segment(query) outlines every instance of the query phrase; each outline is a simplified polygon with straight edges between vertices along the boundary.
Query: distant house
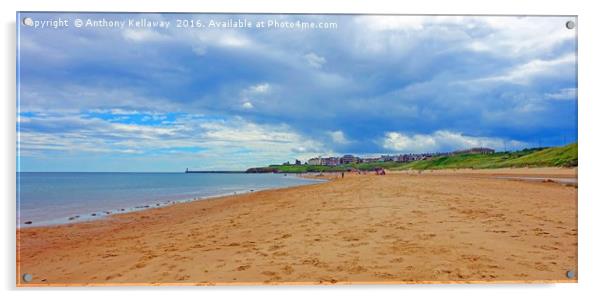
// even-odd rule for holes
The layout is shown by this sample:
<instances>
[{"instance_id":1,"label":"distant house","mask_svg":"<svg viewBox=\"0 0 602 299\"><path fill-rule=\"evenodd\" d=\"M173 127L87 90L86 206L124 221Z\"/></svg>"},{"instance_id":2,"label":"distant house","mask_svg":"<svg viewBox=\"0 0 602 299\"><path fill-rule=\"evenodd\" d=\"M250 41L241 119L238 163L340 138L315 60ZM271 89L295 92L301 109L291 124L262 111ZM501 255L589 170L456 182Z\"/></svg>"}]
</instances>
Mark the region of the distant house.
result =
<instances>
[{"instance_id":1,"label":"distant house","mask_svg":"<svg viewBox=\"0 0 602 299\"><path fill-rule=\"evenodd\" d=\"M339 166L337 165L341 164L340 159L337 157L330 157L326 158L323 158L322 161L322 165L331 166Z\"/></svg>"},{"instance_id":2,"label":"distant house","mask_svg":"<svg viewBox=\"0 0 602 299\"><path fill-rule=\"evenodd\" d=\"M368 163L379 162L380 158L362 158L362 162L364 163Z\"/></svg>"},{"instance_id":3,"label":"distant house","mask_svg":"<svg viewBox=\"0 0 602 299\"><path fill-rule=\"evenodd\" d=\"M378 159L382 162L394 161L395 160L395 156L387 155L382 155L380 159Z\"/></svg>"},{"instance_id":4,"label":"distant house","mask_svg":"<svg viewBox=\"0 0 602 299\"><path fill-rule=\"evenodd\" d=\"M407 155L397 155L399 156L395 156L394 159L395 162L405 162L405 157L406 159Z\"/></svg>"},{"instance_id":5,"label":"distant house","mask_svg":"<svg viewBox=\"0 0 602 299\"><path fill-rule=\"evenodd\" d=\"M339 160L341 160L341 164L345 164L356 163L358 162L358 157L356 157L352 155L345 155Z\"/></svg>"},{"instance_id":6,"label":"distant house","mask_svg":"<svg viewBox=\"0 0 602 299\"><path fill-rule=\"evenodd\" d=\"M307 162L308 165L312 165L316 166L319 165L323 165L322 162L323 159L319 157L317 158L310 158Z\"/></svg>"},{"instance_id":7,"label":"distant house","mask_svg":"<svg viewBox=\"0 0 602 299\"><path fill-rule=\"evenodd\" d=\"M480 147L474 147L476 148L471 148L466 150L462 150L453 152L453 154L491 154L495 153L495 150L490 148Z\"/></svg>"}]
</instances>

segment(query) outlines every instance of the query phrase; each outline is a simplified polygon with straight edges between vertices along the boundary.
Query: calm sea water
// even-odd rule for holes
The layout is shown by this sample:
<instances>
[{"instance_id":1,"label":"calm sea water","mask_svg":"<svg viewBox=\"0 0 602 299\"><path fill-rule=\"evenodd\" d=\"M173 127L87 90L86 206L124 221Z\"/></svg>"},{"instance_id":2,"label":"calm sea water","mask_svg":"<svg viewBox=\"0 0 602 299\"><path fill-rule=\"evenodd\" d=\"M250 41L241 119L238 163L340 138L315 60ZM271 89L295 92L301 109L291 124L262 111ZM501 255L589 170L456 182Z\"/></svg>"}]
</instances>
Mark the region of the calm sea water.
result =
<instances>
[{"instance_id":1,"label":"calm sea water","mask_svg":"<svg viewBox=\"0 0 602 299\"><path fill-rule=\"evenodd\" d=\"M20 227L57 224L92 219L115 213L120 213L170 204L174 202L181 202L223 195L269 189L319 183L319 180L305 179L293 175L273 174L213 173L186 174L182 173L22 173L17 173L17 222ZM31 220L32 224L24 224Z\"/></svg>"}]
</instances>

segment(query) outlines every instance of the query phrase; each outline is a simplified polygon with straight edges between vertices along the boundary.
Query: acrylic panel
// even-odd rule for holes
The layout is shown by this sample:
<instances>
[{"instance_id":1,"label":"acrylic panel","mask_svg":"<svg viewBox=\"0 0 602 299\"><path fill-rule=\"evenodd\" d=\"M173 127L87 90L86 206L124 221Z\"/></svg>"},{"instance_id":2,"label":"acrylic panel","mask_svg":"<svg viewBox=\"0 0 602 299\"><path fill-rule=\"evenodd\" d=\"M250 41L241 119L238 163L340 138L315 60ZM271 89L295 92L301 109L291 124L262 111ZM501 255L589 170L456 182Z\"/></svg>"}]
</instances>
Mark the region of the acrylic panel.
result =
<instances>
[{"instance_id":1,"label":"acrylic panel","mask_svg":"<svg viewBox=\"0 0 602 299\"><path fill-rule=\"evenodd\" d=\"M577 16L397 15L41 12L21 12L17 14L17 212L17 286L150 285L347 284L577 282Z\"/></svg>"}]
</instances>

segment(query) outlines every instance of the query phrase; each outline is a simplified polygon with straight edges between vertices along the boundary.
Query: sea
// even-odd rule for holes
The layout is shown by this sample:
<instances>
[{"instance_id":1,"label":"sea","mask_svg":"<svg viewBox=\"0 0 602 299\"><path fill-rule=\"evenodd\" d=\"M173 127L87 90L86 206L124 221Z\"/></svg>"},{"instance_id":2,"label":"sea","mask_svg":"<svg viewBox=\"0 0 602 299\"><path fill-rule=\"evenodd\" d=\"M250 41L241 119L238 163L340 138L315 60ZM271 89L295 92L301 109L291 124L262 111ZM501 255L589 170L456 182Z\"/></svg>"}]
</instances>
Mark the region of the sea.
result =
<instances>
[{"instance_id":1,"label":"sea","mask_svg":"<svg viewBox=\"0 0 602 299\"><path fill-rule=\"evenodd\" d=\"M290 174L205 173L119 173L61 172L17 172L17 227L23 227L55 225L96 219L114 214L159 207L181 202L206 199L219 196L238 194L270 189L321 183L323 180L304 178Z\"/></svg>"}]
</instances>

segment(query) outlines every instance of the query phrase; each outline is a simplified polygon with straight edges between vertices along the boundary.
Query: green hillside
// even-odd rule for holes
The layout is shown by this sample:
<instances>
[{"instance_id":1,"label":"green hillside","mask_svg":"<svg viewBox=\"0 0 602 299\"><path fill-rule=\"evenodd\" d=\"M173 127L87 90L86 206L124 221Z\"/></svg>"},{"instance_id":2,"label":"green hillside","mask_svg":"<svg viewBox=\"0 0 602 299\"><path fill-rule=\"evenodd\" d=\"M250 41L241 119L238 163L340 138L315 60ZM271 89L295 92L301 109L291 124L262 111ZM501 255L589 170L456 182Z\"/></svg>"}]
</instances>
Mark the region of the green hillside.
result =
<instances>
[{"instance_id":1,"label":"green hillside","mask_svg":"<svg viewBox=\"0 0 602 299\"><path fill-rule=\"evenodd\" d=\"M562 147L557 147L549 148L526 155L512 160L506 161L499 166L503 167L516 167L539 166L575 167L578 166L578 146L576 142Z\"/></svg>"},{"instance_id":2,"label":"green hillside","mask_svg":"<svg viewBox=\"0 0 602 299\"><path fill-rule=\"evenodd\" d=\"M418 170L431 169L445 169L468 168L480 169L487 168L520 167L576 167L578 163L577 143L573 143L568 145L560 147L540 148L534 148L513 152L505 152L490 154L466 154L436 157L431 159L411 162L407 163L391 162L354 163L336 166L309 165L305 164L299 165L270 165L269 167L251 168L246 172L270 172L293 173L318 172L331 172L344 171L351 168L369 171L378 168L382 168L394 170L401 170L414 169Z\"/></svg>"},{"instance_id":3,"label":"green hillside","mask_svg":"<svg viewBox=\"0 0 602 299\"><path fill-rule=\"evenodd\" d=\"M430 160L417 161L405 164L401 164L390 169L400 170L407 169L442 169L465 168L491 168L514 167L573 167L577 166L577 143L573 143L562 147L527 149L521 151L490 154L466 154L434 158Z\"/></svg>"}]
</instances>

